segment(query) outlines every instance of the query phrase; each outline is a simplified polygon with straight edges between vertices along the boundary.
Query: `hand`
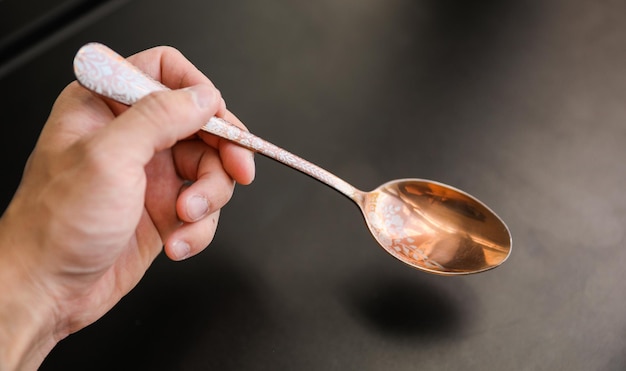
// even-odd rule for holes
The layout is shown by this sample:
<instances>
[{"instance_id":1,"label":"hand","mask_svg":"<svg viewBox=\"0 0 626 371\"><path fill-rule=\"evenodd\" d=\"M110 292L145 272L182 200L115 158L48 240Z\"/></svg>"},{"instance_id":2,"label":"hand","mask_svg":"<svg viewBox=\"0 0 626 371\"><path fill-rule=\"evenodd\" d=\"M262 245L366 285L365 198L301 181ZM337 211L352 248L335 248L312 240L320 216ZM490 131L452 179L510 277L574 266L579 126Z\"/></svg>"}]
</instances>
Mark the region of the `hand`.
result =
<instances>
[{"instance_id":1,"label":"hand","mask_svg":"<svg viewBox=\"0 0 626 371\"><path fill-rule=\"evenodd\" d=\"M163 247L170 259L181 260L199 253L211 242L216 229L220 210L231 198L235 183L248 184L254 179L254 164L251 152L222 139L197 130L215 114L233 123L244 127L226 108L223 99L210 81L175 49L160 46L134 55L129 60L156 79L175 90L151 94L130 108L93 95L74 81L59 96L26 167L22 181L12 201L0 220L0 285L4 286L0 299L0 367L37 367L59 340L97 320L135 286Z\"/></svg>"}]
</instances>

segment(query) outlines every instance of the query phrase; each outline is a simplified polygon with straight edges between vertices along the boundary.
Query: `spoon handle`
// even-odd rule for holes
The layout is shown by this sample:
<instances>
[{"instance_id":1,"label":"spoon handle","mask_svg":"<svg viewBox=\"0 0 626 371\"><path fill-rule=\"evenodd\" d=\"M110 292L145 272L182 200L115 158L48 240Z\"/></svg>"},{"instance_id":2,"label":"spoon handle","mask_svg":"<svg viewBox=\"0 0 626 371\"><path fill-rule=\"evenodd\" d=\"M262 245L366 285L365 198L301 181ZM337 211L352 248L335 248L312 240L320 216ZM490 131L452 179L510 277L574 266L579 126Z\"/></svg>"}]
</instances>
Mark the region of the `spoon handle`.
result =
<instances>
[{"instance_id":1,"label":"spoon handle","mask_svg":"<svg viewBox=\"0 0 626 371\"><path fill-rule=\"evenodd\" d=\"M98 43L88 43L79 49L74 59L74 72L80 84L93 92L127 105L131 105L152 92L170 90L166 86L155 80L105 45ZM218 117L213 117L201 129L215 135L234 142L239 145L289 166L324 183L340 192L355 201L361 192L351 185L333 174L322 168L250 133Z\"/></svg>"}]
</instances>

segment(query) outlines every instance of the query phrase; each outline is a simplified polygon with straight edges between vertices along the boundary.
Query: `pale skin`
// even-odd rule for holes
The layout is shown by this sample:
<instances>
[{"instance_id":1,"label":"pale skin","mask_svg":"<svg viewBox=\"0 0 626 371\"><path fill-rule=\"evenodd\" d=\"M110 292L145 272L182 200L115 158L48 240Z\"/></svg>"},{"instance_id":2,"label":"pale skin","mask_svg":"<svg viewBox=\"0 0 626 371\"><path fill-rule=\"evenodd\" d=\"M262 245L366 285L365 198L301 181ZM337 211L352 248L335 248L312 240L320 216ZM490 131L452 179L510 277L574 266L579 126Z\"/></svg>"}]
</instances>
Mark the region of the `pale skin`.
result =
<instances>
[{"instance_id":1,"label":"pale skin","mask_svg":"<svg viewBox=\"0 0 626 371\"><path fill-rule=\"evenodd\" d=\"M0 221L0 371L37 369L48 354L60 340L98 320L138 283L155 258L163 251L171 260L183 260L201 252L213 239L221 209L231 198L236 183L247 185L253 181L255 169L252 153L231 143L197 130L213 116L221 117L243 128L243 124L227 109L221 95L208 78L174 48L156 47L129 57L131 62L173 90L151 94L130 108L96 96L74 82L68 85L58 97L25 168L22 181Z\"/></svg>"}]
</instances>

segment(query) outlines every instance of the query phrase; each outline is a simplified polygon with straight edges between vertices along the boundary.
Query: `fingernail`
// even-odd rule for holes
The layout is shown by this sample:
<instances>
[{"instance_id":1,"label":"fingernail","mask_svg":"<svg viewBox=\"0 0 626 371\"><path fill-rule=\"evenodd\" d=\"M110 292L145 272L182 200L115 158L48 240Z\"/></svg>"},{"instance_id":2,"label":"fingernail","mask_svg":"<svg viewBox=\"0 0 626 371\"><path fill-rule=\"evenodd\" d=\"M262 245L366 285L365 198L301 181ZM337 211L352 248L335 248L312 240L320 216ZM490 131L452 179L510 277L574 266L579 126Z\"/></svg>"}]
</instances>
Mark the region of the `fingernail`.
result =
<instances>
[{"instance_id":1,"label":"fingernail","mask_svg":"<svg viewBox=\"0 0 626 371\"><path fill-rule=\"evenodd\" d=\"M251 179L254 180L255 174L256 173L255 168L256 168L255 161L255 156L254 152L250 152L250 158L248 164L249 171L252 175Z\"/></svg>"},{"instance_id":2,"label":"fingernail","mask_svg":"<svg viewBox=\"0 0 626 371\"><path fill-rule=\"evenodd\" d=\"M190 92L194 101L199 108L206 108L214 104L216 95L216 90L207 85L201 84L183 89Z\"/></svg>"},{"instance_id":3,"label":"fingernail","mask_svg":"<svg viewBox=\"0 0 626 371\"><path fill-rule=\"evenodd\" d=\"M172 248L172 252L174 256L175 260L182 260L187 258L190 254L191 249L188 243L184 241L180 240L173 243Z\"/></svg>"},{"instance_id":4,"label":"fingernail","mask_svg":"<svg viewBox=\"0 0 626 371\"><path fill-rule=\"evenodd\" d=\"M196 195L188 199L187 204L187 212L188 216L192 221L196 221L200 219L205 216L209 209L209 204L206 198L200 195Z\"/></svg>"}]
</instances>

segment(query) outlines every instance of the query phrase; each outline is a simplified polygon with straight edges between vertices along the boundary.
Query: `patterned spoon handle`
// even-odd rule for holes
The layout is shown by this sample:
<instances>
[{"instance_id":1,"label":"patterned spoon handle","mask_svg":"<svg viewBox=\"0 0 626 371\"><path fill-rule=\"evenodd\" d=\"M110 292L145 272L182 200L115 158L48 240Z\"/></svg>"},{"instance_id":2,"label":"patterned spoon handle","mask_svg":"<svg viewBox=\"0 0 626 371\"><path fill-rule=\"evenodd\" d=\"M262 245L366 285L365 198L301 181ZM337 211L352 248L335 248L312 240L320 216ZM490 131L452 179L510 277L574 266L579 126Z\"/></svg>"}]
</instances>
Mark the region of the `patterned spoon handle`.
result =
<instances>
[{"instance_id":1,"label":"patterned spoon handle","mask_svg":"<svg viewBox=\"0 0 626 371\"><path fill-rule=\"evenodd\" d=\"M152 92L170 90L166 86L155 80L105 45L98 43L88 43L79 49L74 59L74 72L80 84L93 92L127 105L131 105ZM326 184L354 200L361 192L348 183L322 168L256 136L218 117L213 117L201 129L215 135L234 142L244 147L287 165Z\"/></svg>"}]
</instances>

